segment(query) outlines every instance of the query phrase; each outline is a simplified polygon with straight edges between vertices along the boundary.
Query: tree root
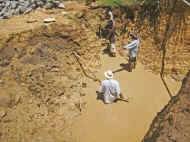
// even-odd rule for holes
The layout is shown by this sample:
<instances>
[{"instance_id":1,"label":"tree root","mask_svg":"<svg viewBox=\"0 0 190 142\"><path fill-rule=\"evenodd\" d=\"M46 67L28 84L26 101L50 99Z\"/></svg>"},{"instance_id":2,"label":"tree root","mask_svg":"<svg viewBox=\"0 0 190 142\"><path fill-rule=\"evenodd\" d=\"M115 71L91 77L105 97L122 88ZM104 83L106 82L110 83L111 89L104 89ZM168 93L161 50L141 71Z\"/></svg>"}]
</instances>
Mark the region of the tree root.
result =
<instances>
[{"instance_id":1,"label":"tree root","mask_svg":"<svg viewBox=\"0 0 190 142\"><path fill-rule=\"evenodd\" d=\"M91 79L96 82L97 80L97 82L101 82L100 79L99 79L95 76L91 76L87 73L82 64L80 61L80 56L75 52L77 51L73 51L72 54L75 58L77 63L78 63L83 73L87 78Z\"/></svg>"}]
</instances>

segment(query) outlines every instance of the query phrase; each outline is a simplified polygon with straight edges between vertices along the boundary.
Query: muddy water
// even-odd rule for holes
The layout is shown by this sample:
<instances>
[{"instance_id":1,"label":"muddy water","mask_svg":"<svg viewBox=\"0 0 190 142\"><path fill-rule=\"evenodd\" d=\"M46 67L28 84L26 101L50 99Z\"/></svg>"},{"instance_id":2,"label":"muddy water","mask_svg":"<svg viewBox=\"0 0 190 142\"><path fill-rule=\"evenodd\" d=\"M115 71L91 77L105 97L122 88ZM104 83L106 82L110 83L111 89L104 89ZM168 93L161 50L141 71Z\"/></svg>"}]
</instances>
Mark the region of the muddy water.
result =
<instances>
[{"instance_id":1,"label":"muddy water","mask_svg":"<svg viewBox=\"0 0 190 142\"><path fill-rule=\"evenodd\" d=\"M130 73L125 70L115 73L115 79L119 80L123 94L129 97L130 99L129 103L123 102L119 102L112 104L106 105L101 101L96 99L96 94L95 92L98 88L98 84L93 82L89 80L88 85L86 91L86 97L84 98L87 102L87 106L80 117L76 121L72 127L72 134L77 142L116 142L140 142L148 129L153 119L156 115L168 102L170 98L164 86L161 81L160 77L149 72L144 70L144 67L140 64L138 64L136 70ZM106 55L102 55L102 67L97 75L99 78L104 79L103 72L108 69L115 70L122 68L120 66L121 63L126 63L125 59L121 57L111 58ZM180 84L170 79L167 79L168 86L174 95L179 90Z\"/></svg>"}]
</instances>

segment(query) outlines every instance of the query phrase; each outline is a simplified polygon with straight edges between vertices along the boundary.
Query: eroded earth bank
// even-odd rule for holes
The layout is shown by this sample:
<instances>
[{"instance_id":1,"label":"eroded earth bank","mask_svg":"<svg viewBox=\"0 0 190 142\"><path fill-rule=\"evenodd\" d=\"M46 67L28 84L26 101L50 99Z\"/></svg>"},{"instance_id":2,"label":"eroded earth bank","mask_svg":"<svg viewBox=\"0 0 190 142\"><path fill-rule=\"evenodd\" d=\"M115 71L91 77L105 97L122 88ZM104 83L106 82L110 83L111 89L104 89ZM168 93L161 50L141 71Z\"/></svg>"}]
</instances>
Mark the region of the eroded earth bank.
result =
<instances>
[{"instance_id":1,"label":"eroded earth bank","mask_svg":"<svg viewBox=\"0 0 190 142\"><path fill-rule=\"evenodd\" d=\"M188 73L186 78L183 81L182 86L177 96L173 97L166 107L161 111L153 121L152 125L151 125L150 129L144 138L143 142L174 142L172 141L179 142L188 142L190 139L190 121L189 123L190 112L189 107L190 109L190 88L189 90L190 84L190 73Z\"/></svg>"}]
</instances>

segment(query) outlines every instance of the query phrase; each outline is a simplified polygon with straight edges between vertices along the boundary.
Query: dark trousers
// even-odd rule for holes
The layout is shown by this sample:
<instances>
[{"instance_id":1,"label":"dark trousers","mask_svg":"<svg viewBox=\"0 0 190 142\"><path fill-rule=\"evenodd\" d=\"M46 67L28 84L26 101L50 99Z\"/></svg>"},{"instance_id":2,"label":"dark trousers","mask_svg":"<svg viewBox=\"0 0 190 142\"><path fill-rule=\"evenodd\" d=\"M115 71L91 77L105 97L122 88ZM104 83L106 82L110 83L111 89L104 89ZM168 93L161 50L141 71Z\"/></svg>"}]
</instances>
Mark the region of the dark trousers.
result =
<instances>
[{"instance_id":1,"label":"dark trousers","mask_svg":"<svg viewBox=\"0 0 190 142\"><path fill-rule=\"evenodd\" d=\"M132 69L135 69L136 65L136 57L129 57L129 63L128 61L129 66L129 70L131 73Z\"/></svg>"}]
</instances>

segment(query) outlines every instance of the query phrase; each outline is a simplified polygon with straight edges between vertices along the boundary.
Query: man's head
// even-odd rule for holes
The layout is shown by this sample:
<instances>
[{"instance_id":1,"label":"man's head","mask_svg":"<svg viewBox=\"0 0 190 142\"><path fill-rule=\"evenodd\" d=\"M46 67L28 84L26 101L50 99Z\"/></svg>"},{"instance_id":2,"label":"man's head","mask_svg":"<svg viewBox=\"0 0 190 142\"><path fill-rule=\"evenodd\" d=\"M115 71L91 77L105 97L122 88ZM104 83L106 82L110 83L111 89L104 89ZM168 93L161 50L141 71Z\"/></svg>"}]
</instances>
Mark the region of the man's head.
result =
<instances>
[{"instance_id":1,"label":"man's head","mask_svg":"<svg viewBox=\"0 0 190 142\"><path fill-rule=\"evenodd\" d=\"M111 7L106 7L105 12L104 10L105 16L105 18L108 19L112 19L113 16L109 13L112 13L112 11Z\"/></svg>"},{"instance_id":2,"label":"man's head","mask_svg":"<svg viewBox=\"0 0 190 142\"><path fill-rule=\"evenodd\" d=\"M113 79L113 72L110 70L109 70L104 73L104 74L107 79Z\"/></svg>"},{"instance_id":3,"label":"man's head","mask_svg":"<svg viewBox=\"0 0 190 142\"><path fill-rule=\"evenodd\" d=\"M109 6L107 7L106 8L106 13L112 12L112 8Z\"/></svg>"},{"instance_id":4,"label":"man's head","mask_svg":"<svg viewBox=\"0 0 190 142\"><path fill-rule=\"evenodd\" d=\"M133 40L134 40L138 39L137 35L133 33L129 33L129 34L132 39Z\"/></svg>"}]
</instances>

